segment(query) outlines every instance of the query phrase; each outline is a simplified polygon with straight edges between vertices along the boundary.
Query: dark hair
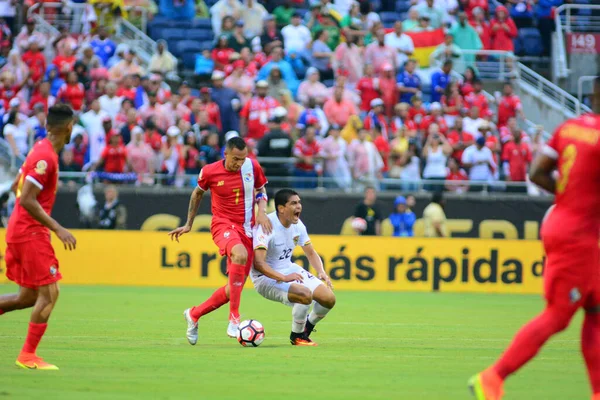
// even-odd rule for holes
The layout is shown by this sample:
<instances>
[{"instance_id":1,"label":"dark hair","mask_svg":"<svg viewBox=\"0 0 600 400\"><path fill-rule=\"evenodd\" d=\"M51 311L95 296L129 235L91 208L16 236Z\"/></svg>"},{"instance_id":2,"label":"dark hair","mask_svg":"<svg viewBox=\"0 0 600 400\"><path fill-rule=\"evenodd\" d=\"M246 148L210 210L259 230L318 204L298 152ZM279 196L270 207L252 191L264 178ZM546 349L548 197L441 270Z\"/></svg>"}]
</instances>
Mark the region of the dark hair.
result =
<instances>
[{"instance_id":1,"label":"dark hair","mask_svg":"<svg viewBox=\"0 0 600 400\"><path fill-rule=\"evenodd\" d=\"M68 105L64 104L58 104L49 108L46 122L49 128L61 126L67 124L73 120L74 114L73 110Z\"/></svg>"},{"instance_id":2,"label":"dark hair","mask_svg":"<svg viewBox=\"0 0 600 400\"><path fill-rule=\"evenodd\" d=\"M474 78L476 79L473 79L472 83L473 85L478 84L484 85L483 84L483 82L478 78Z\"/></svg>"},{"instance_id":3,"label":"dark hair","mask_svg":"<svg viewBox=\"0 0 600 400\"><path fill-rule=\"evenodd\" d=\"M450 66L451 68L453 65L453 61L448 59L449 60L444 61L443 66L444 67Z\"/></svg>"},{"instance_id":4,"label":"dark hair","mask_svg":"<svg viewBox=\"0 0 600 400\"><path fill-rule=\"evenodd\" d=\"M247 148L247 145L245 141L240 137L233 137L227 141L226 146L228 150L238 149L239 150L243 150Z\"/></svg>"},{"instance_id":5,"label":"dark hair","mask_svg":"<svg viewBox=\"0 0 600 400\"><path fill-rule=\"evenodd\" d=\"M129 104L133 107L135 106L132 100L128 98L125 98L121 103L121 107L123 107L125 103L131 103Z\"/></svg>"},{"instance_id":6,"label":"dark hair","mask_svg":"<svg viewBox=\"0 0 600 400\"><path fill-rule=\"evenodd\" d=\"M291 189L285 188L287 189L282 189L278 191L275 195L274 202L275 200L275 209L277 210L279 206L285 206L291 197L298 194L297 192Z\"/></svg>"},{"instance_id":7,"label":"dark hair","mask_svg":"<svg viewBox=\"0 0 600 400\"><path fill-rule=\"evenodd\" d=\"M443 200L443 193L441 192L435 192L432 196L431 202L434 203L441 204Z\"/></svg>"}]
</instances>

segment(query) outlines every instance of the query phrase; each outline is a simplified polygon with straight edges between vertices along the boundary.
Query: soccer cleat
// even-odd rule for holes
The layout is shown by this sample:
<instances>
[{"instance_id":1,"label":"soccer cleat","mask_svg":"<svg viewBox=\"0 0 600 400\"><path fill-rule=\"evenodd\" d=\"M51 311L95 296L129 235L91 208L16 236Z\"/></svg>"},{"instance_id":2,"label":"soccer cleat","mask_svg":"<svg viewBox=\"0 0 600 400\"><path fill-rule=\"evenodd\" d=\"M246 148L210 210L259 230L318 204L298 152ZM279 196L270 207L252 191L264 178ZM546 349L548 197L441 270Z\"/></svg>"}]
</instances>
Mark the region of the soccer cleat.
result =
<instances>
[{"instance_id":1,"label":"soccer cleat","mask_svg":"<svg viewBox=\"0 0 600 400\"><path fill-rule=\"evenodd\" d=\"M191 345L195 345L197 343L198 337L198 322L194 322L190 314L191 309L186 309L183 314L188 326L187 330L186 335L188 341Z\"/></svg>"},{"instance_id":2,"label":"soccer cleat","mask_svg":"<svg viewBox=\"0 0 600 400\"><path fill-rule=\"evenodd\" d=\"M29 353L21 353L16 360L15 364L21 368L26 369L49 370L60 370L57 366L47 363L41 358L35 354Z\"/></svg>"},{"instance_id":3,"label":"soccer cleat","mask_svg":"<svg viewBox=\"0 0 600 400\"><path fill-rule=\"evenodd\" d=\"M318 332L314 329L315 327L316 326L311 323L310 322L308 318L307 319L304 333L305 339L308 339L310 336L312 332Z\"/></svg>"},{"instance_id":4,"label":"soccer cleat","mask_svg":"<svg viewBox=\"0 0 600 400\"><path fill-rule=\"evenodd\" d=\"M229 322L227 330L227 336L231 338L237 338L238 333L239 329L240 320L238 319L233 319L229 321Z\"/></svg>"},{"instance_id":5,"label":"soccer cleat","mask_svg":"<svg viewBox=\"0 0 600 400\"><path fill-rule=\"evenodd\" d=\"M295 346L309 346L316 347L318 343L314 342L303 333L296 333L292 332L290 336L290 343Z\"/></svg>"},{"instance_id":6,"label":"soccer cleat","mask_svg":"<svg viewBox=\"0 0 600 400\"><path fill-rule=\"evenodd\" d=\"M469 387L472 394L477 400L501 400L503 396L503 382L493 369L490 368L472 377L469 381Z\"/></svg>"}]
</instances>

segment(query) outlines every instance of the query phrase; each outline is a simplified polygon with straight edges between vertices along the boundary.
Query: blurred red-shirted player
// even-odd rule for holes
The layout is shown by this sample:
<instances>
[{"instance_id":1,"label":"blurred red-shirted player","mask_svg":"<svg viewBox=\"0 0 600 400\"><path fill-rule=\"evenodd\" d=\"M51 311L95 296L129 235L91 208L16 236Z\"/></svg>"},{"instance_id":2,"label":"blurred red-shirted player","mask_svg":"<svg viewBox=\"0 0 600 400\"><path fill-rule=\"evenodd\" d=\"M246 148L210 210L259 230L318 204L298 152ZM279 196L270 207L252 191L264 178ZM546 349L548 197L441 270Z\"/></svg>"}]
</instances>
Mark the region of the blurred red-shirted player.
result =
<instances>
[{"instance_id":1,"label":"blurred red-shirted player","mask_svg":"<svg viewBox=\"0 0 600 400\"><path fill-rule=\"evenodd\" d=\"M584 115L567 121L556 130L552 138L534 162L530 174L531 181L556 195L553 209L549 211L542 225L541 234L547 258L544 273L544 288L546 303L544 311L522 328L517 334L510 346L494 365L471 379L472 389L478 399L494 400L502 398L504 380L533 358L550 337L566 328L577 311L583 307L585 314L581 337L581 346L593 393L593 400L600 400L600 249L598 245L600 235L600 135L600 78L596 78L593 99L595 114Z\"/></svg>"},{"instance_id":2,"label":"blurred red-shirted player","mask_svg":"<svg viewBox=\"0 0 600 400\"><path fill-rule=\"evenodd\" d=\"M16 192L17 202L8 224L6 235L7 248L6 255L7 277L20 286L18 294L0 296L0 314L16 310L33 307L26 342L16 362L19 367L28 369L57 370L56 366L46 363L36 353L38 345L46 330L48 320L57 300L59 291L57 283L61 278L58 262L50 241L50 231L53 231L69 250L75 249L76 240L69 232L50 216L55 201L58 178L58 154L69 141L74 122L73 112L67 105L58 105L50 108L46 124L48 131L48 137L36 143L27 157L13 186Z\"/></svg>"},{"instance_id":3,"label":"blurred red-shirted player","mask_svg":"<svg viewBox=\"0 0 600 400\"><path fill-rule=\"evenodd\" d=\"M268 89L268 83L263 80L256 82L256 96L253 96L244 106L240 112L241 121L240 128L240 132L243 136L257 140L260 140L265 134L268 129L267 123L273 112L280 104L276 99L267 95Z\"/></svg>"},{"instance_id":4,"label":"blurred red-shirted player","mask_svg":"<svg viewBox=\"0 0 600 400\"><path fill-rule=\"evenodd\" d=\"M219 248L221 255L227 255L228 284L214 292L210 298L200 305L183 311L188 324L187 337L190 344L195 345L198 337L198 319L230 301L229 325L227 331L228 336L236 338L239 324L239 306L243 287L253 262L252 228L255 223L254 205L258 203L258 214L255 221L269 234L272 228L266 213L267 196L265 187L267 180L258 162L249 158L247 145L241 137L235 137L226 142L225 159L206 165L199 174L198 185L191 195L186 224L169 233L172 239L178 240L180 236L191 231L198 207L206 190L211 190L211 210L213 215L211 229L213 240Z\"/></svg>"}]
</instances>

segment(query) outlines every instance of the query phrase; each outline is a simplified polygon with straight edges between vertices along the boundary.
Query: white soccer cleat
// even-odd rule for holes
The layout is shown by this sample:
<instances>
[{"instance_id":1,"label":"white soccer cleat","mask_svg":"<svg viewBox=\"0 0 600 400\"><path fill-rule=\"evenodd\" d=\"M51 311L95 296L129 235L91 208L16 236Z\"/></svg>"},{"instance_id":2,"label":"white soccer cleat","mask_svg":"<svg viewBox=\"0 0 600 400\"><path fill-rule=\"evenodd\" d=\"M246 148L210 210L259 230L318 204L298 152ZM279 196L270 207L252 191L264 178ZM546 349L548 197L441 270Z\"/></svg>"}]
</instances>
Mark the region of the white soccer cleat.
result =
<instances>
[{"instance_id":1,"label":"white soccer cleat","mask_svg":"<svg viewBox=\"0 0 600 400\"><path fill-rule=\"evenodd\" d=\"M237 338L237 337L239 330L239 320L237 321L229 321L228 327L227 330L227 336L231 338Z\"/></svg>"},{"instance_id":2,"label":"white soccer cleat","mask_svg":"<svg viewBox=\"0 0 600 400\"><path fill-rule=\"evenodd\" d=\"M186 309L183 314L188 326L187 330L186 335L188 341L191 345L195 345L197 343L198 337L198 323L193 321L192 316L191 318L190 311L192 309Z\"/></svg>"}]
</instances>

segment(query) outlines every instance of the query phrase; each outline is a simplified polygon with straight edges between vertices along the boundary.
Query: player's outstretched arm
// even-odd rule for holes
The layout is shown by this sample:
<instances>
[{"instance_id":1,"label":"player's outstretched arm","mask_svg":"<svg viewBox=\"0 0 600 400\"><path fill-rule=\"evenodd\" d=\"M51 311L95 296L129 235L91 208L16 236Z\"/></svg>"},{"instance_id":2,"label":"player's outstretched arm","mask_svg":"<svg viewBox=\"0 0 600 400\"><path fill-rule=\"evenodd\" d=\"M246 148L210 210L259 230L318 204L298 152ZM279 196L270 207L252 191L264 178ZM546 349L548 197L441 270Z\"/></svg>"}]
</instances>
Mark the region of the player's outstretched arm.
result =
<instances>
[{"instance_id":1,"label":"player's outstretched arm","mask_svg":"<svg viewBox=\"0 0 600 400\"><path fill-rule=\"evenodd\" d=\"M55 233L59 239L63 242L65 249L72 250L76 249L76 240L72 234L46 213L38 201L37 198L41 190L29 180L24 180L24 182L19 200L21 206L36 220Z\"/></svg>"},{"instance_id":2,"label":"player's outstretched arm","mask_svg":"<svg viewBox=\"0 0 600 400\"><path fill-rule=\"evenodd\" d=\"M317 273L317 277L325 282L327 286L331 289L333 289L333 285L329 277L325 271L323 265L322 260L310 242L304 246L302 248L310 264L314 268Z\"/></svg>"},{"instance_id":3,"label":"player's outstretched arm","mask_svg":"<svg viewBox=\"0 0 600 400\"><path fill-rule=\"evenodd\" d=\"M556 159L553 158L545 154L540 154L533 161L530 171L530 180L540 187L551 193L555 193L556 189L556 180L553 174L556 167Z\"/></svg>"},{"instance_id":4,"label":"player's outstretched arm","mask_svg":"<svg viewBox=\"0 0 600 400\"><path fill-rule=\"evenodd\" d=\"M174 230L168 233L172 240L174 239L178 242L179 237L186 233L190 232L200 204L201 204L202 199L205 192L197 186L192 193L189 204L188 211L187 220L185 225Z\"/></svg>"},{"instance_id":5,"label":"player's outstretched arm","mask_svg":"<svg viewBox=\"0 0 600 400\"><path fill-rule=\"evenodd\" d=\"M263 248L259 248L254 250L254 269L260 273L268 277L277 281L284 282L291 282L295 281L302 282L303 280L301 275L297 273L293 273L286 275L281 274L270 267L266 261L267 250Z\"/></svg>"}]
</instances>

